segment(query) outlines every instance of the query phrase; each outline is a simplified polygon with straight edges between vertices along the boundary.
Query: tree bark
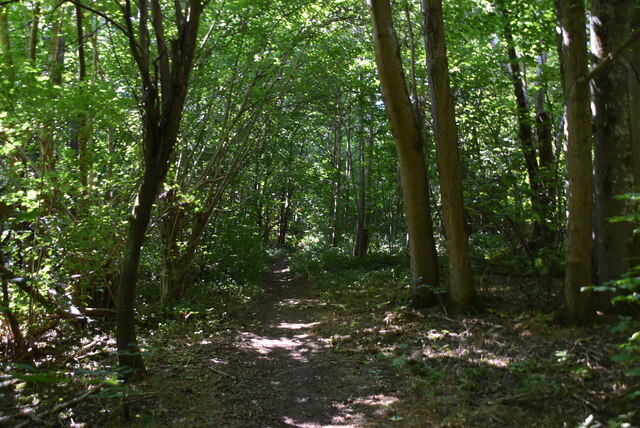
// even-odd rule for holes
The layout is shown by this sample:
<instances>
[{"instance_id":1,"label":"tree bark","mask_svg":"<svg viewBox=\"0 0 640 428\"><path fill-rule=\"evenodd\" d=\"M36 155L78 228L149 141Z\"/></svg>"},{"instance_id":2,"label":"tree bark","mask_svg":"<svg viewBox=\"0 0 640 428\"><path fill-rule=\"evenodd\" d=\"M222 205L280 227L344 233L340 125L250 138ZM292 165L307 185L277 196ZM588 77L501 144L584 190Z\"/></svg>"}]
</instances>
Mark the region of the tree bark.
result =
<instances>
[{"instance_id":1,"label":"tree bark","mask_svg":"<svg viewBox=\"0 0 640 428\"><path fill-rule=\"evenodd\" d=\"M585 13L584 2L580 0L556 0L556 9L559 32L559 52L566 114L565 133L567 144L566 153L568 176L567 197L568 215L566 259L566 272L562 306L556 313L556 320L563 323L577 325L589 324L594 316L592 293L588 291L582 292L582 288L591 285L592 273L592 181L591 134L592 130L589 85L585 78L588 71Z\"/></svg>"},{"instance_id":2,"label":"tree bark","mask_svg":"<svg viewBox=\"0 0 640 428\"><path fill-rule=\"evenodd\" d=\"M628 73L630 113L631 118L636 118L640 117L640 39L631 46L629 54L629 62L635 73ZM636 179L636 187L635 191L638 191L638 181L640 181L640 120L631 120L631 137L633 149L633 164L634 176ZM634 28L640 28L640 10L636 10L634 21ZM640 249L640 237L636 236L636 247Z\"/></svg>"},{"instance_id":3,"label":"tree bark","mask_svg":"<svg viewBox=\"0 0 640 428\"><path fill-rule=\"evenodd\" d=\"M595 233L596 277L600 285L619 278L637 263L638 254L634 246L634 224L630 221L610 221L615 217L632 216L636 211L636 204L633 200L617 198L618 196L633 193L637 185L633 164L634 149L632 128L640 119L632 114L631 95L640 83L637 76L625 60L619 60L612 63L606 71L595 76L592 83L594 114L593 122L595 146L594 176L595 180ZM591 50L595 67L624 42L632 30L636 2L632 0L591 0ZM599 305L602 309L611 310L610 295L604 292L599 300ZM632 54L628 53L626 57L630 60Z\"/></svg>"},{"instance_id":4,"label":"tree bark","mask_svg":"<svg viewBox=\"0 0 640 428\"><path fill-rule=\"evenodd\" d=\"M341 210L342 178L342 142L343 136L342 131L343 121L341 115L336 120L334 133L335 131L332 153L332 163L334 167L334 173L332 185L331 215L332 219L331 244L335 248L338 244L341 237L341 221L340 214Z\"/></svg>"},{"instance_id":5,"label":"tree bark","mask_svg":"<svg viewBox=\"0 0 640 428\"><path fill-rule=\"evenodd\" d=\"M9 6L5 5L0 8L0 48L2 56L2 63L4 70L4 77L9 83L13 83L15 78L11 48L10 38L9 34L10 32L8 18L8 12Z\"/></svg>"},{"instance_id":6,"label":"tree bark","mask_svg":"<svg viewBox=\"0 0 640 428\"><path fill-rule=\"evenodd\" d=\"M277 245L283 248L286 244L286 239L288 232L291 215L291 201L294 189L292 184L289 181L286 186L282 191L279 210L278 237Z\"/></svg>"},{"instance_id":7,"label":"tree bark","mask_svg":"<svg viewBox=\"0 0 640 428\"><path fill-rule=\"evenodd\" d=\"M369 186L370 172L370 166L371 160L366 154L366 147L365 120L363 108L363 103L361 103L359 111L358 125L359 129L358 143L358 182L357 205L356 235L355 239L354 256L362 261L366 256L369 244L369 222L370 218L367 200L367 190Z\"/></svg>"},{"instance_id":8,"label":"tree bark","mask_svg":"<svg viewBox=\"0 0 640 428\"><path fill-rule=\"evenodd\" d=\"M34 3L33 16L33 20L30 27L30 34L27 55L27 59L31 61L31 62L35 62L37 46L38 35L39 29L39 25L41 10L41 4L39 0Z\"/></svg>"},{"instance_id":9,"label":"tree bark","mask_svg":"<svg viewBox=\"0 0 640 428\"><path fill-rule=\"evenodd\" d=\"M131 4L127 2L124 12L131 52L136 62L143 86L142 104L144 108L142 123L143 127L144 168L142 181L130 219L119 286L116 336L120 365L131 370L127 377L144 370L144 364L138 347L135 329L135 304L138 269L142 245L158 191L168 171L177 139L193 61L202 6L200 0L188 0L184 11L179 1L175 3L177 20L177 37L170 53L164 37L163 18L158 0L144 0L139 3L138 19L139 33L134 32ZM151 11L151 24L154 30L158 54L157 59L150 49L148 29L149 7ZM155 73L149 68L152 60L157 61L159 73Z\"/></svg>"},{"instance_id":10,"label":"tree bark","mask_svg":"<svg viewBox=\"0 0 640 428\"><path fill-rule=\"evenodd\" d=\"M546 102L547 84L542 80L543 68L546 63L546 53L541 53L538 57L537 83L538 89L535 96L536 112L536 132L538 144L539 160L538 176L540 181L541 193L541 209L544 213L542 217L546 223L541 223L541 230L542 246L548 247L554 244L556 240L556 231L560 228L555 224L554 213L554 209L556 202L557 185L555 172L554 138L553 138L551 117L546 108Z\"/></svg>"},{"instance_id":11,"label":"tree bark","mask_svg":"<svg viewBox=\"0 0 640 428\"><path fill-rule=\"evenodd\" d=\"M531 111L525 88L523 77L520 65L520 60L516 52L510 20L509 13L501 0L499 4L503 18L503 27L509 61L509 67L517 108L518 136L520 141L531 192L530 202L534 217L533 232L528 246L534 251L540 248L545 242L547 216L548 212L545 208L544 199L544 193L541 183L537 152L534 142L534 137L531 119ZM544 149L541 145L540 151L542 163L542 153ZM541 125L544 122L544 117L542 117ZM540 135L543 139L546 135Z\"/></svg>"},{"instance_id":12,"label":"tree bark","mask_svg":"<svg viewBox=\"0 0 640 428\"><path fill-rule=\"evenodd\" d=\"M464 211L457 130L455 122L455 114L451 91L445 40L445 32L441 0L422 0L424 18L425 40L432 104L432 114L435 136L443 215L449 255L449 279L450 305L455 312L474 310L479 304L473 281L470 260L468 237Z\"/></svg>"},{"instance_id":13,"label":"tree bark","mask_svg":"<svg viewBox=\"0 0 640 428\"><path fill-rule=\"evenodd\" d=\"M160 185L168 168L162 162L156 165L145 165L142 183L139 190L136 203L129 221L127 239L125 245L123 262L119 284L117 318L117 345L120 365L134 371L144 371L144 364L138 347L135 326L135 312L136 290L138 275L138 270L142 245L150 218L152 208Z\"/></svg>"},{"instance_id":14,"label":"tree bark","mask_svg":"<svg viewBox=\"0 0 640 428\"><path fill-rule=\"evenodd\" d=\"M79 217L85 214L87 201L89 193L89 144L92 133L92 126L90 118L88 118L84 112L77 115L77 122L75 126L76 133L75 138L76 148L78 159L78 167L80 174L80 181L81 197L77 204L78 208L77 210ZM79 82L85 82L87 73L86 66L84 23L84 12L78 3L75 8L76 18L77 49L78 65L78 78ZM85 90L85 87L81 84L79 90L81 94Z\"/></svg>"},{"instance_id":15,"label":"tree bark","mask_svg":"<svg viewBox=\"0 0 640 428\"><path fill-rule=\"evenodd\" d=\"M370 9L373 23L373 35L377 66L386 108L392 128L398 157L400 178L409 238L409 250L411 262L411 271L414 278L413 285L413 301L416 306L426 306L438 303L432 289L439 286L439 280L430 206L428 198L427 180L424 153L424 141L410 101L401 62L400 53L393 24L389 0L372 0Z\"/></svg>"},{"instance_id":16,"label":"tree bark","mask_svg":"<svg viewBox=\"0 0 640 428\"><path fill-rule=\"evenodd\" d=\"M2 294L0 297L0 311L5 316L9 330L10 335L13 340L14 350L14 360L17 362L28 362L33 363L31 353L27 346L27 342L24 337L20 328L20 325L10 308L10 296L8 286L8 279L4 271L0 271L0 283L2 290ZM3 250L0 247L0 265L4 266L6 263Z\"/></svg>"}]
</instances>

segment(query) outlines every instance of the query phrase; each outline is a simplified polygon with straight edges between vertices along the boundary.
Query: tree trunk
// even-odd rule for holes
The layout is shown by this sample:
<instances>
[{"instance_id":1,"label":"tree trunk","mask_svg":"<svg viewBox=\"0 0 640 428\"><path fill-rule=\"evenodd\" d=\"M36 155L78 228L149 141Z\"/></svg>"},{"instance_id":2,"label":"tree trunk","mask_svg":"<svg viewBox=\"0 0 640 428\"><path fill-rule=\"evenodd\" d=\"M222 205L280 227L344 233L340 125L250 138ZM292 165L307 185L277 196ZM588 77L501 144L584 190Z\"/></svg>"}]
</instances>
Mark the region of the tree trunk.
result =
<instances>
[{"instance_id":1,"label":"tree trunk","mask_svg":"<svg viewBox=\"0 0 640 428\"><path fill-rule=\"evenodd\" d=\"M81 181L81 191L83 203L85 202L88 195L88 190L89 182L88 175L89 165L88 146L91 135L91 123L84 113L78 114L78 134L77 136L79 148L78 158ZM78 61L78 78L80 82L85 82L87 73L86 70L85 44L86 39L84 35L84 22L83 9L77 4L75 9L76 13L77 45ZM85 90L81 86L80 91Z\"/></svg>"},{"instance_id":2,"label":"tree trunk","mask_svg":"<svg viewBox=\"0 0 640 428\"><path fill-rule=\"evenodd\" d=\"M36 56L37 44L39 28L39 24L41 11L41 4L39 0L34 3L33 20L30 27L30 32L28 48L27 55L27 59L31 61L32 63L35 62Z\"/></svg>"},{"instance_id":3,"label":"tree trunk","mask_svg":"<svg viewBox=\"0 0 640 428\"><path fill-rule=\"evenodd\" d=\"M591 285L592 251L592 197L591 120L589 83L585 78L587 74L587 46L585 28L585 9L583 0L556 0L556 10L559 30L559 47L566 114L565 133L567 144L566 154L568 175L567 197L568 211L566 262L566 273L563 297L563 304L556 314L556 320L563 323L579 325L589 324L593 317L592 292L581 292L582 287Z\"/></svg>"},{"instance_id":4,"label":"tree trunk","mask_svg":"<svg viewBox=\"0 0 640 428\"><path fill-rule=\"evenodd\" d=\"M280 247L284 247L286 243L286 238L288 231L291 214L291 200L293 193L293 187L291 183L288 183L285 189L282 190L282 195L280 203L279 218L279 223L278 238L277 245Z\"/></svg>"},{"instance_id":5,"label":"tree trunk","mask_svg":"<svg viewBox=\"0 0 640 428\"><path fill-rule=\"evenodd\" d=\"M138 2L139 40L135 36L131 26L128 34L131 52L136 62L143 86L142 104L144 108L142 123L143 130L144 166L142 181L129 225L118 292L117 337L119 364L131 370L127 377L144 370L144 365L137 343L135 328L135 304L138 269L142 245L156 196L169 168L177 139L193 61L202 5L199 0L189 0L186 5L186 15L179 3L175 2L177 21L177 36L169 53L164 36L164 23L158 0ZM149 7L159 54L157 58L149 49L148 29ZM130 26L134 21L131 9L125 8L124 19ZM152 60L158 64L158 68L153 75L149 67Z\"/></svg>"},{"instance_id":6,"label":"tree trunk","mask_svg":"<svg viewBox=\"0 0 640 428\"><path fill-rule=\"evenodd\" d=\"M449 276L450 304L453 310L457 312L472 310L479 304L472 277L467 230L464 211L458 142L454 108L450 85L441 0L422 0L424 16L425 40L432 104L432 115L434 127L444 222L449 254Z\"/></svg>"},{"instance_id":7,"label":"tree trunk","mask_svg":"<svg viewBox=\"0 0 640 428\"><path fill-rule=\"evenodd\" d=\"M516 52L508 11L502 2L499 2L503 19L503 27L509 61L509 67L517 108L518 135L524 159L531 191L530 203L534 216L534 223L533 232L529 244L530 250L534 251L540 248L544 241L543 237L546 220L546 213L543 207L543 198L539 175L539 167L537 159L532 127L530 106L528 101L520 65L520 61Z\"/></svg>"},{"instance_id":8,"label":"tree trunk","mask_svg":"<svg viewBox=\"0 0 640 428\"><path fill-rule=\"evenodd\" d=\"M341 233L341 220L340 216L341 206L342 180L342 117L339 117L335 125L335 131L334 144L332 152L332 162L335 169L332 186L333 189L331 205L332 226L331 239L331 245L334 247L338 245Z\"/></svg>"},{"instance_id":9,"label":"tree trunk","mask_svg":"<svg viewBox=\"0 0 640 428\"><path fill-rule=\"evenodd\" d=\"M9 5L3 5L0 9L0 48L2 56L2 63L4 70L4 77L9 83L13 83L15 75L14 76L13 61L10 40L10 32L8 18L8 13Z\"/></svg>"},{"instance_id":10,"label":"tree trunk","mask_svg":"<svg viewBox=\"0 0 640 428\"><path fill-rule=\"evenodd\" d=\"M160 222L160 234L163 246L163 272L161 284L161 302L173 300L178 300L184 297L187 288L186 281L185 269L181 269L180 263L180 248L178 243L182 241L183 237L182 233L185 228L184 219L184 208L180 206L176 196L177 188L172 186L161 200L161 206L164 207L162 218Z\"/></svg>"},{"instance_id":11,"label":"tree trunk","mask_svg":"<svg viewBox=\"0 0 640 428\"><path fill-rule=\"evenodd\" d=\"M8 286L8 279L5 273L0 271L0 284L2 289L2 293L0 297L0 311L6 319L10 335L13 341L14 353L14 361L19 362L24 362L33 363L31 352L20 328L20 325L10 308L10 296ZM4 253L1 247L0 249L0 265L5 267L6 263Z\"/></svg>"},{"instance_id":12,"label":"tree trunk","mask_svg":"<svg viewBox=\"0 0 640 428\"><path fill-rule=\"evenodd\" d=\"M631 66L637 72L628 74L629 93L630 115L631 118L640 118L640 39L631 46L629 54L629 62ZM633 164L634 176L636 179L636 186L635 191L638 191L638 185L640 181L640 120L631 120L631 138L633 150ZM634 28L640 28L640 10L636 10L634 20ZM640 252L640 237L636 235L636 251Z\"/></svg>"},{"instance_id":13,"label":"tree trunk","mask_svg":"<svg viewBox=\"0 0 640 428\"><path fill-rule=\"evenodd\" d=\"M619 199L618 196L633 193L637 185L634 169L633 127L640 119L632 114L631 95L640 84L635 73L625 60L621 59L611 64L606 71L595 76L592 85L594 107L595 171L595 232L596 278L600 285L619 278L637 263L638 254L634 246L634 223L630 221L610 221L615 217L627 217L635 214L637 203L629 199ZM596 66L609 54L625 42L633 27L636 1L632 0L591 0L591 52ZM611 310L611 294L603 293L599 299L599 306L605 310ZM627 58L631 60L631 52Z\"/></svg>"},{"instance_id":14,"label":"tree trunk","mask_svg":"<svg viewBox=\"0 0 640 428\"><path fill-rule=\"evenodd\" d=\"M541 209L543 213L542 218L547 223L541 223L541 230L542 246L547 247L553 245L556 240L555 235L558 228L554 221L554 208L556 205L556 195L557 189L556 178L554 173L555 169L554 138L553 139L551 117L546 108L546 83L542 78L543 68L546 63L546 53L541 53L538 58L538 66L537 75L539 88L535 95L536 111L536 130L539 153L539 160L538 177L540 181L541 193Z\"/></svg>"},{"instance_id":15,"label":"tree trunk","mask_svg":"<svg viewBox=\"0 0 640 428\"><path fill-rule=\"evenodd\" d=\"M357 205L356 235L355 239L354 256L360 260L365 258L368 250L369 240L369 232L368 227L369 219L369 215L367 203L367 191L370 174L367 174L367 161L370 165L370 158L365 155L366 151L366 142L364 113L361 105L359 113L358 160L358 182Z\"/></svg>"},{"instance_id":16,"label":"tree trunk","mask_svg":"<svg viewBox=\"0 0 640 428\"><path fill-rule=\"evenodd\" d=\"M400 178L409 238L409 249L413 282L413 303L418 306L426 306L436 304L437 300L432 290L439 285L437 261L428 193L424 155L424 141L410 101L401 62L400 53L393 24L389 0L371 0L371 13L373 24L373 35L377 66L386 108L392 128L398 157Z\"/></svg>"},{"instance_id":17,"label":"tree trunk","mask_svg":"<svg viewBox=\"0 0 640 428\"><path fill-rule=\"evenodd\" d=\"M138 347L135 326L135 307L138 270L142 245L150 218L153 204L160 186L168 169L168 165L146 165L143 175L142 183L139 190L137 200L130 218L127 239L125 244L123 264L119 284L117 320L117 343L119 362L121 366L136 371L144 371L144 364Z\"/></svg>"},{"instance_id":18,"label":"tree trunk","mask_svg":"<svg viewBox=\"0 0 640 428\"><path fill-rule=\"evenodd\" d=\"M49 74L51 83L60 86L62 83L62 71L64 67L64 56L66 45L64 37L61 34L63 25L65 18L65 11L63 8L57 21L53 23L51 37L51 52ZM39 139L40 155L42 166L42 176L46 178L46 173L54 171L56 162L54 147L54 139L55 119L50 117L43 125L43 130ZM57 198L53 195L49 195L46 200L46 204L49 208L53 206ZM57 192L57 185L54 178L49 179L54 182L50 187L54 189L53 192Z\"/></svg>"}]
</instances>

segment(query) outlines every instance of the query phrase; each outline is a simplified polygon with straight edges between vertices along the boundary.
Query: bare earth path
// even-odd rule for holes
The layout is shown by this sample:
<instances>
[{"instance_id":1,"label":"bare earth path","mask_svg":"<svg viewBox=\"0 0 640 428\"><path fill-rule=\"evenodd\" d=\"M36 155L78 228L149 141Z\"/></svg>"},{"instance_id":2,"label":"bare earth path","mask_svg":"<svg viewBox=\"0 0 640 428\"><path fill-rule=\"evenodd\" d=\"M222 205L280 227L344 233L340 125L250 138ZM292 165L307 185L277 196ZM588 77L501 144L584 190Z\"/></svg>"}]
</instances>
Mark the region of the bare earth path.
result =
<instances>
[{"instance_id":1,"label":"bare earth path","mask_svg":"<svg viewBox=\"0 0 640 428\"><path fill-rule=\"evenodd\" d=\"M394 287L388 276L374 289L375 270L365 288L358 279L368 271L344 282L346 286L320 289L311 281L295 277L287 268L287 259L280 259L267 278L264 297L247 305L251 309L246 315L220 323L212 319L216 314L202 313L186 317L181 332L159 326L148 339L150 374L125 397L123 420L111 420L113 426L206 427L256 428L269 427L401 427L502 427L509 428L575 426L588 419L604 422L625 412L624 392L638 390L637 383L622 384L622 367L611 363L616 341L607 328L571 329L549 328L543 316L526 312L526 295L508 287L512 280L494 278L501 292L493 294L493 307L487 313L453 319L439 312L418 312L389 305Z\"/></svg>"},{"instance_id":2,"label":"bare earth path","mask_svg":"<svg viewBox=\"0 0 640 428\"><path fill-rule=\"evenodd\" d=\"M47 405L83 396L77 405L50 416L51 426L124 427L207 427L222 428L305 427L478 428L493 427L514 428L576 426L624 426L611 420L619 415L632 426L640 426L637 409L624 395L640 389L637 378L623 376L624 367L611 360L621 340L607 328L561 328L547 324L550 317L528 309L531 303L525 281L494 275L481 291L493 305L483 314L453 318L439 311L414 311L396 303L409 286L392 271L361 270L350 276L347 270L333 270L328 281L321 277L322 290L312 281L294 277L283 257L267 277L262 297L241 307L227 289L220 302L233 302L234 317L223 315L225 305L195 310L176 308L149 321L142 329L149 374L142 380L130 385L111 384L98 394L86 395L86 380L80 378L72 389L65 384L22 384L23 391L0 390L0 398L15 400L7 406L0 401L0 414L16 414L41 402ZM114 349L93 353L103 368L113 361ZM21 415L4 421L34 422Z\"/></svg>"},{"instance_id":3,"label":"bare earth path","mask_svg":"<svg viewBox=\"0 0 640 428\"><path fill-rule=\"evenodd\" d=\"M321 301L319 292L310 281L294 277L289 271L286 259L280 259L267 281L266 295L254 314L255 318L246 320L246 325L234 326L211 337L204 337L196 343L183 343L182 353L175 349L169 352L177 358L149 381L158 392L158 414L154 421L173 426L268 427L344 427L383 426L390 422L385 410L394 400L389 384L394 372L386 373L373 367L357 353L335 346L341 337L334 332L348 330L348 321L342 320ZM185 332L187 341L199 340Z\"/></svg>"}]
</instances>

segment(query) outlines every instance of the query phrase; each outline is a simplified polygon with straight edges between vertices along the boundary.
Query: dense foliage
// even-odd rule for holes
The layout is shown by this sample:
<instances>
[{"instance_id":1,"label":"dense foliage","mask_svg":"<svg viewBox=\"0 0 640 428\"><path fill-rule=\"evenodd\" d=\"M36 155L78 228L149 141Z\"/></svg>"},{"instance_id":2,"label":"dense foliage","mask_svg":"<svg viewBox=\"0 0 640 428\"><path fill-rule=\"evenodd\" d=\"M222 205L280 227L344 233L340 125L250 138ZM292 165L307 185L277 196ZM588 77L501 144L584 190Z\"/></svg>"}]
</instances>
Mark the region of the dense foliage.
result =
<instances>
[{"instance_id":1,"label":"dense foliage","mask_svg":"<svg viewBox=\"0 0 640 428\"><path fill-rule=\"evenodd\" d=\"M136 2L25 0L0 4L0 312L1 350L5 374L13 379L40 368L32 383L58 381L74 370L118 385L116 370L103 376L98 364L74 366L53 350L52 343L66 343L75 353L83 353L78 341L86 329L114 336L123 268L130 256L130 235L145 173L153 170L155 152L149 149L151 100L171 112L168 91L179 72L167 73L163 66L179 64L179 45L193 5L202 6L184 106L177 114L176 146L167 155L167 171L159 179L141 253L134 301L142 331L160 329L165 319L184 320L192 313L207 311L216 322L238 312L259 294L264 272L279 254L290 253L297 271L318 279L333 271L351 272L353 287L334 289L377 306L406 307L410 302L409 285L421 281L408 271L407 230L396 152L378 78L369 12L363 1L268 0L187 1L143 0ZM556 280L565 274L567 225L565 126L566 83L562 79L554 1L467 0L444 3L447 51L459 144L465 219L473 271L481 293L486 277L509 274L528 284L524 293L538 313L548 317L563 304L563 290ZM440 271L446 271L448 248L440 188L422 15L420 1L393 1L393 18L413 112L424 136L429 196ZM638 376L638 244L629 246L624 275L608 279L594 267L593 282L582 285L598 292L597 309L611 317L621 315L630 337L614 359L625 365L627 376ZM616 53L614 61L640 64L637 36L640 13L636 4L621 36L628 49ZM614 220L631 228L637 227L637 199L632 199ZM628 108L638 113L639 85L629 76ZM449 285L447 279L434 292L444 306ZM638 178L630 177L624 184L633 192ZM613 52L621 44L612 39L605 52ZM148 70L153 86L144 77L143 64ZM627 305L608 305L610 299Z\"/></svg>"}]
</instances>

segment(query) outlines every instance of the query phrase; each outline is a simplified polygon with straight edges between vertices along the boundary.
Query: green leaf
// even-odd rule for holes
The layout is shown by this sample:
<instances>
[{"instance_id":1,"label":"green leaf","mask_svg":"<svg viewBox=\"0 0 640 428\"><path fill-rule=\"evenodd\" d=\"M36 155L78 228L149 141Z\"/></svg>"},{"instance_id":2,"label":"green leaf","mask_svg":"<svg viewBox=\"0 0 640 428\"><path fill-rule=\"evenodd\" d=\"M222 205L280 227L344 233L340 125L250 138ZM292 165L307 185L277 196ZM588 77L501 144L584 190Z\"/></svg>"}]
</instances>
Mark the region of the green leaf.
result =
<instances>
[{"instance_id":1,"label":"green leaf","mask_svg":"<svg viewBox=\"0 0 640 428\"><path fill-rule=\"evenodd\" d=\"M640 366L635 366L637 367L628 368L630 369L625 370L625 375L628 376L640 376Z\"/></svg>"},{"instance_id":2,"label":"green leaf","mask_svg":"<svg viewBox=\"0 0 640 428\"><path fill-rule=\"evenodd\" d=\"M401 357L396 357L398 358L393 359L391 366L396 368L404 366L404 365L406 362L405 358Z\"/></svg>"}]
</instances>

